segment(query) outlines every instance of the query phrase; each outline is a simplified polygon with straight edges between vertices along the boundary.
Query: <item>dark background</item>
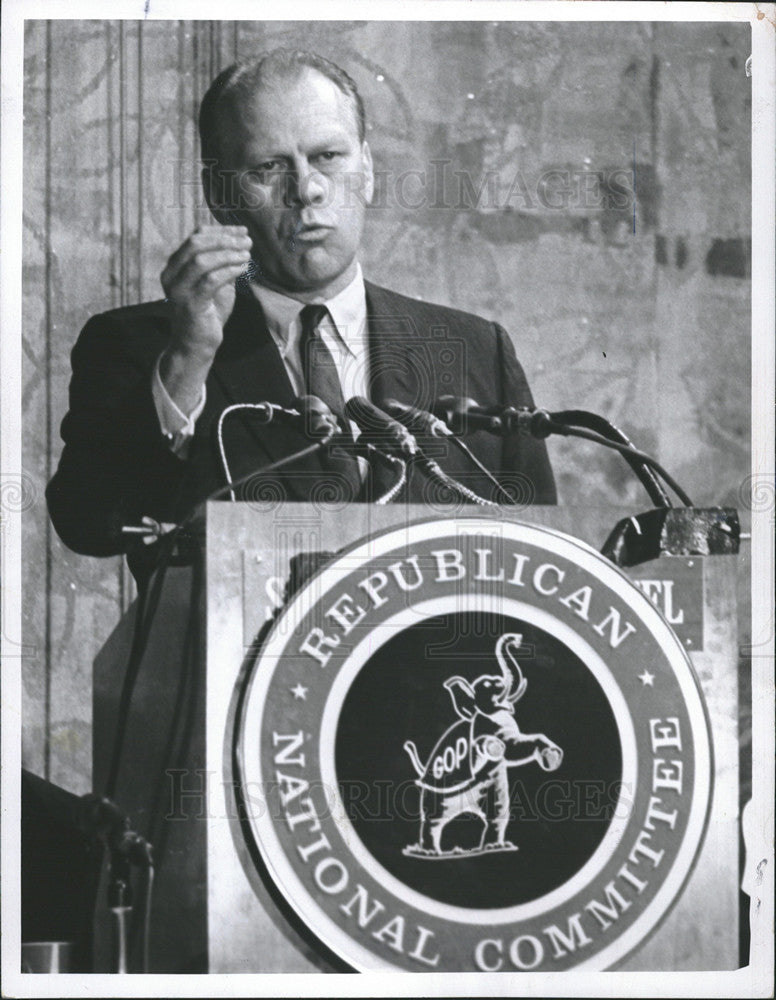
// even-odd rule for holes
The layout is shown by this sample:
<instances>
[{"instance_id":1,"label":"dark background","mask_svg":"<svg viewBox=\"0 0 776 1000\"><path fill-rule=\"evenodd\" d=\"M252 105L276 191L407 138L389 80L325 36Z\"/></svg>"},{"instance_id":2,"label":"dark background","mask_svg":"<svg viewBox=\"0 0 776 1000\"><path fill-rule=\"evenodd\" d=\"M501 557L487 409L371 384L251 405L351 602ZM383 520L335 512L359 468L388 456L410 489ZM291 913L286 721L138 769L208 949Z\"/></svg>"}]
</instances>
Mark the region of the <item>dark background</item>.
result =
<instances>
[{"instance_id":1,"label":"dark background","mask_svg":"<svg viewBox=\"0 0 776 1000\"><path fill-rule=\"evenodd\" d=\"M401 631L368 660L352 684L341 709L336 742L336 771L345 808L358 835L381 864L404 883L440 901L459 906L498 908L527 902L561 885L587 862L607 830L621 781L621 750L616 721L604 693L583 663L564 645L544 631L514 619L480 616L481 634L473 632L473 616L457 612ZM483 674L501 675L494 653L496 638L504 632L522 633L525 655L517 654L528 687L515 705L515 719L522 733L542 733L563 749L564 759L557 771L547 773L535 762L508 768L513 818L507 827L506 839L517 845L519 851L465 858L431 859L404 856L401 849L419 840L420 791L414 784L416 773L402 744L409 738L415 743L421 762L426 765L439 738L459 717L443 681L457 675L471 681ZM441 838L443 851L457 844L467 849L477 848L483 829L482 821L471 815L450 820ZM442 655L430 656L430 651L450 636L453 640Z\"/></svg>"}]
</instances>

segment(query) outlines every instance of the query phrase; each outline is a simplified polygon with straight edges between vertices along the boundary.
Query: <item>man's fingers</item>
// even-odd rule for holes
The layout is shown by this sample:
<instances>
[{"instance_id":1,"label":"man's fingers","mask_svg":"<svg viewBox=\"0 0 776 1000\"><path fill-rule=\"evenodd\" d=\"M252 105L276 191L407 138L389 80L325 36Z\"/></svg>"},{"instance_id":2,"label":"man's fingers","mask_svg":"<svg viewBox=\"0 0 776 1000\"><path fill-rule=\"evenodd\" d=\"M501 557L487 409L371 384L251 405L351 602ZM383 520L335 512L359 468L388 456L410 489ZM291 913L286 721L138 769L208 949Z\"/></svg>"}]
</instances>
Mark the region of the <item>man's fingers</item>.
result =
<instances>
[{"instance_id":1,"label":"man's fingers","mask_svg":"<svg viewBox=\"0 0 776 1000\"><path fill-rule=\"evenodd\" d=\"M227 284L233 282L244 270L244 264L235 265L231 264L210 271L206 274L201 276L197 282L195 290L204 296L211 297L221 288Z\"/></svg>"},{"instance_id":2,"label":"man's fingers","mask_svg":"<svg viewBox=\"0 0 776 1000\"><path fill-rule=\"evenodd\" d=\"M199 253L181 266L178 272L178 281L182 284L197 280L202 275L217 268L232 264L241 264L245 267L250 260L250 250L245 248L237 249L228 248L223 250L222 248Z\"/></svg>"},{"instance_id":3,"label":"man's fingers","mask_svg":"<svg viewBox=\"0 0 776 1000\"><path fill-rule=\"evenodd\" d=\"M162 283L174 281L179 270L189 261L203 253L218 250L250 250L251 240L245 226L215 226L204 227L199 231L194 232L170 257L162 274Z\"/></svg>"},{"instance_id":4,"label":"man's fingers","mask_svg":"<svg viewBox=\"0 0 776 1000\"><path fill-rule=\"evenodd\" d=\"M212 224L214 225L200 226L195 229L189 238L194 237L207 243L212 240L217 239L221 236L235 236L242 237L248 235L248 231L246 226L240 224L234 225L230 225Z\"/></svg>"},{"instance_id":5,"label":"man's fingers","mask_svg":"<svg viewBox=\"0 0 776 1000\"><path fill-rule=\"evenodd\" d=\"M172 280L179 269L189 261L195 258L200 254L215 250L249 250L251 246L251 241L244 227L214 227L205 232L192 234L169 258L163 274Z\"/></svg>"},{"instance_id":6,"label":"man's fingers","mask_svg":"<svg viewBox=\"0 0 776 1000\"><path fill-rule=\"evenodd\" d=\"M249 249L219 249L200 253L194 257L183 261L175 272L171 273L166 269L162 276L162 284L169 298L177 298L184 296L200 285L201 279L214 270L229 266L245 269L251 259Z\"/></svg>"}]
</instances>

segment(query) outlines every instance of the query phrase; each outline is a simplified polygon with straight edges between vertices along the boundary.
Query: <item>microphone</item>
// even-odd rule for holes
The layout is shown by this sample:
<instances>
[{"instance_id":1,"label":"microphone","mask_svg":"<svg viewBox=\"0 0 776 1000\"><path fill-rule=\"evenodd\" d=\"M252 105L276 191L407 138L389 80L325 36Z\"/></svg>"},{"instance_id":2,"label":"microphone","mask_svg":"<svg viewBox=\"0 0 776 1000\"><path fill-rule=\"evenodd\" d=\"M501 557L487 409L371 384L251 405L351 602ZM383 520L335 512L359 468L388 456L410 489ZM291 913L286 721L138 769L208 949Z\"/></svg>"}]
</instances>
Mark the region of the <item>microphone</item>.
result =
<instances>
[{"instance_id":1,"label":"microphone","mask_svg":"<svg viewBox=\"0 0 776 1000\"><path fill-rule=\"evenodd\" d=\"M432 409L432 413L446 424L451 430L454 435L466 434L471 431L484 430L497 434L501 433L502 426L501 422L497 416L485 412L474 400L446 395L439 398L435 403Z\"/></svg>"},{"instance_id":2,"label":"microphone","mask_svg":"<svg viewBox=\"0 0 776 1000\"><path fill-rule=\"evenodd\" d=\"M227 457L223 433L224 424L227 418L240 411L251 411L258 419L259 423L267 425L277 421L302 427L303 433L316 440L319 447L329 441L337 430L336 419L326 405L315 397L305 396L295 400L300 409L290 409L268 402L231 404L221 412L216 426L215 433L225 477L227 484L232 484L233 480ZM234 501L236 497L232 486L228 485L226 490ZM222 494L222 489L211 494L207 499L215 499ZM194 515L195 507L188 517Z\"/></svg>"},{"instance_id":3,"label":"microphone","mask_svg":"<svg viewBox=\"0 0 776 1000\"><path fill-rule=\"evenodd\" d=\"M310 395L306 395L297 398L294 402L294 407L298 410L297 419L301 418L303 430L306 436L314 440L329 439L341 431L336 416L325 402L318 397Z\"/></svg>"},{"instance_id":4,"label":"microphone","mask_svg":"<svg viewBox=\"0 0 776 1000\"><path fill-rule=\"evenodd\" d=\"M347 401L345 408L346 416L357 424L367 441L408 459L414 459L420 455L420 450L414 436L400 423L362 396L356 396Z\"/></svg>"},{"instance_id":5,"label":"microphone","mask_svg":"<svg viewBox=\"0 0 776 1000\"><path fill-rule=\"evenodd\" d=\"M453 497L487 506L497 506L494 502L484 499L445 473L436 461L427 456L419 446L414 436L399 422L363 397L353 397L346 403L345 410L348 417L356 422L362 431L362 437L372 438L377 445L397 454L405 460L417 466L423 475L448 489Z\"/></svg>"},{"instance_id":6,"label":"microphone","mask_svg":"<svg viewBox=\"0 0 776 1000\"><path fill-rule=\"evenodd\" d=\"M486 408L479 405L475 400L460 397L442 396L435 402L432 412L445 422L457 436L478 430L485 430L492 434L505 437L520 433L526 433L537 438L546 438L555 430L550 413L542 408L514 407L507 405L498 405Z\"/></svg>"},{"instance_id":7,"label":"microphone","mask_svg":"<svg viewBox=\"0 0 776 1000\"><path fill-rule=\"evenodd\" d=\"M78 807L78 826L82 833L102 840L113 856L123 858L131 864L143 866L152 864L151 846L144 838L131 829L128 817L112 800L92 793L81 796Z\"/></svg>"},{"instance_id":8,"label":"microphone","mask_svg":"<svg viewBox=\"0 0 776 1000\"><path fill-rule=\"evenodd\" d=\"M434 437L451 437L453 433L444 421L430 412L400 402L394 399L388 399L383 402L382 406L386 413L400 422L414 433L419 433Z\"/></svg>"}]
</instances>

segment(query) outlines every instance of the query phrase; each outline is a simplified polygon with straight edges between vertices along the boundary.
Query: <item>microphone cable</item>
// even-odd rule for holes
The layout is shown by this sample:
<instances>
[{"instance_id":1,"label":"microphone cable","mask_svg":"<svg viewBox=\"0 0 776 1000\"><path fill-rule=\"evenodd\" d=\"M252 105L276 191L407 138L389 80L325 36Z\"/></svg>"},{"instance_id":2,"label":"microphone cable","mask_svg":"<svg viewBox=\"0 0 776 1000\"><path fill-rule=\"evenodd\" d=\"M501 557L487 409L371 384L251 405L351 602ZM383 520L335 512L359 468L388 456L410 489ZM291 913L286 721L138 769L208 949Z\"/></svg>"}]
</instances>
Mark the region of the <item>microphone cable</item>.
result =
<instances>
[{"instance_id":1,"label":"microphone cable","mask_svg":"<svg viewBox=\"0 0 776 1000\"><path fill-rule=\"evenodd\" d=\"M204 554L198 549L194 554L189 599L189 608L181 658L181 668L167 738L161 757L162 765L158 774L149 806L148 838L155 846L156 865L160 868L165 854L167 839L167 829L166 825L157 833L159 821L158 811L168 772L168 765L182 765L190 747L197 707L199 667L199 646L201 639L199 605L204 582ZM176 741L178 742L178 753L174 753Z\"/></svg>"},{"instance_id":2,"label":"microphone cable","mask_svg":"<svg viewBox=\"0 0 776 1000\"><path fill-rule=\"evenodd\" d=\"M601 435L611 441L616 441L633 449L633 444L621 430L609 420L591 411L579 410L565 410L552 413L550 418L564 424L586 428ZM638 460L630 453L623 452L624 457L644 487L656 507L672 507L671 501L649 464Z\"/></svg>"},{"instance_id":3,"label":"microphone cable","mask_svg":"<svg viewBox=\"0 0 776 1000\"><path fill-rule=\"evenodd\" d=\"M105 795L111 799L115 795L132 698L153 622L160 602L162 589L173 550L181 527L177 526L170 533L160 536L158 559L149 579L138 595L130 651L125 670L117 711L115 736L105 788Z\"/></svg>"},{"instance_id":4,"label":"microphone cable","mask_svg":"<svg viewBox=\"0 0 776 1000\"><path fill-rule=\"evenodd\" d=\"M159 768L148 808L147 839L154 844L154 858L157 871L161 870L166 854L171 820L163 822L162 799L170 769L182 770L186 763L194 729L199 693L201 625L199 606L204 580L204 555L199 548L195 548L190 589L188 616L182 649L177 688L166 741L159 759ZM147 900L147 914L141 923L139 913L133 913L129 937L131 950L135 948L138 935L142 928L144 954L147 948L146 939L149 933L151 904Z\"/></svg>"},{"instance_id":5,"label":"microphone cable","mask_svg":"<svg viewBox=\"0 0 776 1000\"><path fill-rule=\"evenodd\" d=\"M588 440L620 452L626 459L647 489L651 499L663 508L672 506L670 500L650 470L656 471L686 507L694 507L693 501L678 483L656 459L634 447L626 436L607 420L589 411L576 410L551 412L539 409L532 416L538 420L535 436L543 438L553 434L577 437ZM660 493L659 498L655 497L642 476L638 467L645 473L649 472L649 482L656 483ZM605 427L607 436L599 432L574 425L583 422Z\"/></svg>"},{"instance_id":6,"label":"microphone cable","mask_svg":"<svg viewBox=\"0 0 776 1000\"><path fill-rule=\"evenodd\" d=\"M160 760L160 767L149 807L147 839L155 845L155 864L157 872L161 867L165 856L168 830L166 824L157 832L159 825L158 809L181 719L185 718L177 761L185 760L190 744L196 708L198 667L199 619L199 601L204 575L204 555L196 544L193 548L194 559L189 602L189 615L181 656L180 674L167 738ZM132 646L120 697L115 738L106 793L109 798L115 794L127 730L132 699L150 634L159 604L175 543L184 531L185 520L171 531L161 536L159 555L153 576L139 594ZM145 915L141 923L139 911L133 911L129 935L130 949L134 949L140 927L142 927L144 962L147 962L151 898L146 901Z\"/></svg>"},{"instance_id":7,"label":"microphone cable","mask_svg":"<svg viewBox=\"0 0 776 1000\"><path fill-rule=\"evenodd\" d=\"M631 458L655 470L673 491L685 506L694 507L693 501L665 468L652 457L630 445L626 445L603 436L597 432L557 423L552 419L551 424L551 432L564 436L573 436L592 441L618 451L627 458ZM671 505L662 504L663 507ZM555 414L551 414L551 419Z\"/></svg>"},{"instance_id":8,"label":"microphone cable","mask_svg":"<svg viewBox=\"0 0 776 1000\"><path fill-rule=\"evenodd\" d=\"M436 461L421 453L415 462L429 479L436 482L450 490L456 499L487 507L499 507L498 503L485 498L481 496L446 473Z\"/></svg>"},{"instance_id":9,"label":"microphone cable","mask_svg":"<svg viewBox=\"0 0 776 1000\"><path fill-rule=\"evenodd\" d=\"M336 434L336 425L331 426L320 439L292 454L276 461L260 467L235 480L231 480L221 438L221 434L223 418L228 412L243 408L264 409L269 404L237 404L227 408L222 414L217 426L218 442L221 452L227 483L212 492L196 504L181 523L182 526L191 520L200 507L210 501L222 498L228 494L235 500L234 494L237 489L255 477L270 472L275 471L315 453L330 443ZM301 417L302 413L296 415Z\"/></svg>"},{"instance_id":10,"label":"microphone cable","mask_svg":"<svg viewBox=\"0 0 776 1000\"><path fill-rule=\"evenodd\" d=\"M169 531L159 533L157 560L145 586L140 589L136 605L136 613L129 655L117 711L115 738L104 792L110 799L115 794L132 697L151 628L157 611L166 574L176 544L203 504L231 493L256 475L276 470L313 453L330 442L336 430L332 427L320 440L301 450L235 480L228 479L227 483L194 505L182 520ZM245 404L265 411L273 404Z\"/></svg>"},{"instance_id":11,"label":"microphone cable","mask_svg":"<svg viewBox=\"0 0 776 1000\"><path fill-rule=\"evenodd\" d=\"M143 920L142 973L147 974L150 970L150 962L151 916L153 900L153 893L155 877L155 869L153 864L149 864L146 869L146 876L144 893Z\"/></svg>"},{"instance_id":12,"label":"microphone cable","mask_svg":"<svg viewBox=\"0 0 776 1000\"><path fill-rule=\"evenodd\" d=\"M216 440L227 485L226 489L234 503L236 499L234 491L235 486L231 484L231 475L223 439L223 426L227 417L236 412L243 410L248 410L263 414L264 418L258 422L265 425L271 423L276 415L281 415L291 418L301 419L302 415L299 411L286 409L267 402L258 403L243 403L230 405L221 412L216 427ZM258 471L251 474L258 475ZM210 497L207 499L214 499L217 497Z\"/></svg>"},{"instance_id":13,"label":"microphone cable","mask_svg":"<svg viewBox=\"0 0 776 1000\"><path fill-rule=\"evenodd\" d=\"M407 463L397 456L392 455L378 448L370 442L355 441L353 447L356 455L364 457L370 463L379 460L385 465L391 467L396 474L395 481L386 491L373 501L377 505L386 505L395 499L407 482Z\"/></svg>"},{"instance_id":14,"label":"microphone cable","mask_svg":"<svg viewBox=\"0 0 776 1000\"><path fill-rule=\"evenodd\" d=\"M504 497L507 504L514 506L516 502L514 498L504 487L499 481L475 455L462 439L451 434L451 441L470 461L473 465L487 477L489 481L495 485L499 493Z\"/></svg>"}]
</instances>

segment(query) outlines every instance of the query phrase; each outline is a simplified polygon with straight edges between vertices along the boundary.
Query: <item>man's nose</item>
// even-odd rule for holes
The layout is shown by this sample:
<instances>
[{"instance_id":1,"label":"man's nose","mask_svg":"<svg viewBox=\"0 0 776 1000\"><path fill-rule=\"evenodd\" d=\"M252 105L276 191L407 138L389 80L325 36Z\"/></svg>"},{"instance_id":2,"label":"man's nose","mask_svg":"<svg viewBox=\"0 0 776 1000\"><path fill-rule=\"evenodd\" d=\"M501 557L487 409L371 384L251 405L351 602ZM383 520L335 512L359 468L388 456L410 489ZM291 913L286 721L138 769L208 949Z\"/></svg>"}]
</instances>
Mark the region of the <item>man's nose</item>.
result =
<instances>
[{"instance_id":1,"label":"man's nose","mask_svg":"<svg viewBox=\"0 0 776 1000\"><path fill-rule=\"evenodd\" d=\"M323 174L307 163L303 163L288 172L286 180L286 199L289 206L298 205L302 206L320 204L325 200L327 192L326 179Z\"/></svg>"}]
</instances>

